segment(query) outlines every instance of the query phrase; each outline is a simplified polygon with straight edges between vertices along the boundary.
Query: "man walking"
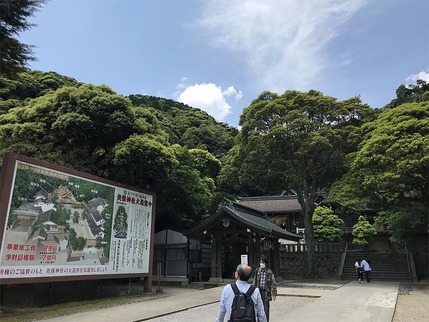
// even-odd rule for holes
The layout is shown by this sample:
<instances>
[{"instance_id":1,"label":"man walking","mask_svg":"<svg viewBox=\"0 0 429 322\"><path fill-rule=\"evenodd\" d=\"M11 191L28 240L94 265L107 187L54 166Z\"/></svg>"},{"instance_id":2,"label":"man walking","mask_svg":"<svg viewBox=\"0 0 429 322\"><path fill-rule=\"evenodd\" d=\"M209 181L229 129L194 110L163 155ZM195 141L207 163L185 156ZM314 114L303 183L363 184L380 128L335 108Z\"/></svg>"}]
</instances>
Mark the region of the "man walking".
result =
<instances>
[{"instance_id":1,"label":"man walking","mask_svg":"<svg viewBox=\"0 0 429 322\"><path fill-rule=\"evenodd\" d=\"M231 284L227 284L224 288L221 296L218 317L216 322L223 322L225 315L231 317L232 306L235 295L234 291ZM236 280L235 284L240 292L246 293L251 286L248 281L252 274L252 269L249 265L242 264L238 266L235 275ZM261 295L257 288L252 292L251 298L253 301L255 310L255 314L259 322L267 322L265 314L262 300Z\"/></svg>"},{"instance_id":2,"label":"man walking","mask_svg":"<svg viewBox=\"0 0 429 322\"><path fill-rule=\"evenodd\" d=\"M269 322L269 314L270 306L269 301L275 301L277 294L276 282L275 277L272 271L267 267L269 262L268 257L262 256L260 263L260 267L256 269L255 274L253 285L260 289L263 305L264 303L264 308L267 320Z\"/></svg>"},{"instance_id":3,"label":"man walking","mask_svg":"<svg viewBox=\"0 0 429 322\"><path fill-rule=\"evenodd\" d=\"M365 273L366 279L369 284L370 281L370 277L372 269L371 270L370 262L367 258L366 256L365 256L361 263L361 267L362 266Z\"/></svg>"}]
</instances>

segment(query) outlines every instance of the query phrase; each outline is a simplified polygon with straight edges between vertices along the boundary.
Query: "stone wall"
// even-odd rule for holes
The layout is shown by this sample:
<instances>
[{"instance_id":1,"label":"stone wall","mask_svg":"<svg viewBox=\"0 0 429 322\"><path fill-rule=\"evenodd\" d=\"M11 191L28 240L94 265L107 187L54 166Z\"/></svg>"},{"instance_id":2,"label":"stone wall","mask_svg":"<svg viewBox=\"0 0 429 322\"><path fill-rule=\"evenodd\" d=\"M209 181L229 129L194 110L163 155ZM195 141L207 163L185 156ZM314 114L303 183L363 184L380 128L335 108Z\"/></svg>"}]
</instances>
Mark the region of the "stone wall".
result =
<instances>
[{"instance_id":1,"label":"stone wall","mask_svg":"<svg viewBox=\"0 0 429 322\"><path fill-rule=\"evenodd\" d=\"M416 269L416 273L419 280L425 280L429 279L429 238L428 234L423 234L419 235L414 235L408 245L409 252L413 253L414 260Z\"/></svg>"},{"instance_id":2,"label":"stone wall","mask_svg":"<svg viewBox=\"0 0 429 322\"><path fill-rule=\"evenodd\" d=\"M306 253L300 252L280 252L280 276L284 279L290 279L303 278L308 276L308 272L307 257ZM316 277L325 278L340 278L338 275L338 271L342 256L341 252L323 252L315 254L316 270Z\"/></svg>"}]
</instances>

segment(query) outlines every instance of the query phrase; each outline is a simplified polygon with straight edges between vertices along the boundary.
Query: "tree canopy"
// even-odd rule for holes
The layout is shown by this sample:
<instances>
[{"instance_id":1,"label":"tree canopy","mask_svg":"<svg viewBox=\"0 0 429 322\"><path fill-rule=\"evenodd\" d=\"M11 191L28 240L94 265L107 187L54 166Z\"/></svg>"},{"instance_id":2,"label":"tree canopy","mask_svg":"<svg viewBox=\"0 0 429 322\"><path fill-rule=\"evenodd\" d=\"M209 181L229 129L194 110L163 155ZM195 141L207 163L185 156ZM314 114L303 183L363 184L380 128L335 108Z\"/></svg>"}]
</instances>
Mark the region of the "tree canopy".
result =
<instances>
[{"instance_id":1,"label":"tree canopy","mask_svg":"<svg viewBox=\"0 0 429 322\"><path fill-rule=\"evenodd\" d=\"M366 124L364 128L365 134L349 170L344 178L336 183L331 192L329 199L344 203L362 209L373 209L378 211L382 222L392 230L392 240L397 241L404 241L419 226L427 227L429 165L429 102L407 103L383 111L375 121Z\"/></svg>"},{"instance_id":2,"label":"tree canopy","mask_svg":"<svg viewBox=\"0 0 429 322\"><path fill-rule=\"evenodd\" d=\"M340 226L345 222L335 214L333 210L327 207L319 206L315 208L313 217L314 233L315 239L319 242L338 242L342 240L343 236L343 232Z\"/></svg>"},{"instance_id":3,"label":"tree canopy","mask_svg":"<svg viewBox=\"0 0 429 322\"><path fill-rule=\"evenodd\" d=\"M29 23L27 19L33 15L47 0L1 0L0 5L0 75L5 75L11 77L15 76L28 62L35 59L33 55L33 46L21 43L16 37L19 33L28 29L35 25Z\"/></svg>"},{"instance_id":4,"label":"tree canopy","mask_svg":"<svg viewBox=\"0 0 429 322\"><path fill-rule=\"evenodd\" d=\"M157 229L169 226L179 230L188 228L203 218L219 197L215 179L221 167L221 161L209 151L215 151L220 156L225 155L234 141L234 131L224 124L218 123L204 112L170 100L141 97L141 101L133 103L129 98L118 95L107 86L98 86L80 83L73 79L53 73L45 73L27 70L18 74L16 80L0 76L0 84L4 85L0 90L0 156L7 152L12 151L57 164L156 192L158 196L157 213ZM218 141L201 136L197 146L191 149L183 136L190 127L199 131L200 127L218 137ZM181 115L177 120L173 115Z\"/></svg>"},{"instance_id":5,"label":"tree canopy","mask_svg":"<svg viewBox=\"0 0 429 322\"><path fill-rule=\"evenodd\" d=\"M359 216L358 221L353 227L352 236L353 234L353 243L358 245L367 246L370 244L372 237L373 237L377 234L376 230L363 216Z\"/></svg>"},{"instance_id":6,"label":"tree canopy","mask_svg":"<svg viewBox=\"0 0 429 322\"><path fill-rule=\"evenodd\" d=\"M179 230L191 227L216 210L217 202L224 197L266 195L277 194L287 188L292 188L297 192L304 216L308 246L314 245L313 219L315 200L320 190L328 192L329 200L359 209L370 209L380 214L381 221L395 231L394 240L401 240L419 226L427 224L426 212L428 205L428 88L423 80L412 86L399 86L397 93L398 97L380 111L373 110L356 97L341 101L313 90L308 92L288 91L282 94L264 92L244 110L240 120L241 131L215 120L204 111L167 99L140 95L120 96L108 87L81 83L72 78L53 73L25 70L13 78L0 76L0 155L12 151L153 191L157 193L157 229L174 227Z\"/></svg>"},{"instance_id":7,"label":"tree canopy","mask_svg":"<svg viewBox=\"0 0 429 322\"><path fill-rule=\"evenodd\" d=\"M250 193L262 191L280 191L289 187L296 191L304 216L306 240L309 250L309 271L311 275L314 271L314 237L312 220L317 194L320 190L329 188L334 181L347 171L347 155L356 149L360 139L360 128L363 123L373 118L375 113L370 107L361 103L360 99L356 97L343 101L337 101L334 97L325 96L320 92L312 90L306 93L295 91L287 91L281 95L269 92L264 92L246 108L240 118L241 132L239 136L240 141L237 149L232 150L230 157L222 172L233 173L232 178L237 180L243 189Z\"/></svg>"}]
</instances>

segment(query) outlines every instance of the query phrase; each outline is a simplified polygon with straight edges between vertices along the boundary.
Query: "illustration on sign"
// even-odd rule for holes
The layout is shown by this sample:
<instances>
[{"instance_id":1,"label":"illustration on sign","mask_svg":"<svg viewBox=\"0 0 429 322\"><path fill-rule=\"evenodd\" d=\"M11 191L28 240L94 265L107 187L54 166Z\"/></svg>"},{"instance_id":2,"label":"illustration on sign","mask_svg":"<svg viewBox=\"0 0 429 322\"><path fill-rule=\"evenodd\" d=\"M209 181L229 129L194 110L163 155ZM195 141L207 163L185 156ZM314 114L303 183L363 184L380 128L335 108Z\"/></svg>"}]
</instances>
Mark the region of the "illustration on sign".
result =
<instances>
[{"instance_id":1,"label":"illustration on sign","mask_svg":"<svg viewBox=\"0 0 429 322\"><path fill-rule=\"evenodd\" d=\"M94 181L17 160L0 254L0 278L12 278L58 276L148 273L152 217L152 195Z\"/></svg>"}]
</instances>

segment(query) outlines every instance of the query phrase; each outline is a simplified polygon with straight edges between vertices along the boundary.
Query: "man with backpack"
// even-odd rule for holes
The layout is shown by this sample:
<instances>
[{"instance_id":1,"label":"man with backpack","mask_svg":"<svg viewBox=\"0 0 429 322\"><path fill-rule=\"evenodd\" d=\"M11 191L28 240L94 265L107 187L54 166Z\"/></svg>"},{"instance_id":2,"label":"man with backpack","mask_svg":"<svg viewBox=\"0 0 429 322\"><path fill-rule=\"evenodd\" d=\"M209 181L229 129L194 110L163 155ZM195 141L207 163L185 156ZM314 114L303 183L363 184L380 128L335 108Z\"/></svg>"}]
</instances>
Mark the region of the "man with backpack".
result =
<instances>
[{"instance_id":1,"label":"man with backpack","mask_svg":"<svg viewBox=\"0 0 429 322\"><path fill-rule=\"evenodd\" d=\"M263 305L260 293L258 289L248 283L248 281L252 274L252 267L242 264L237 267L235 274L236 282L233 284L226 285L223 290L220 301L219 312L216 322L223 322L226 314L229 317L227 322L236 322L240 321L255 322L267 322Z\"/></svg>"}]
</instances>

